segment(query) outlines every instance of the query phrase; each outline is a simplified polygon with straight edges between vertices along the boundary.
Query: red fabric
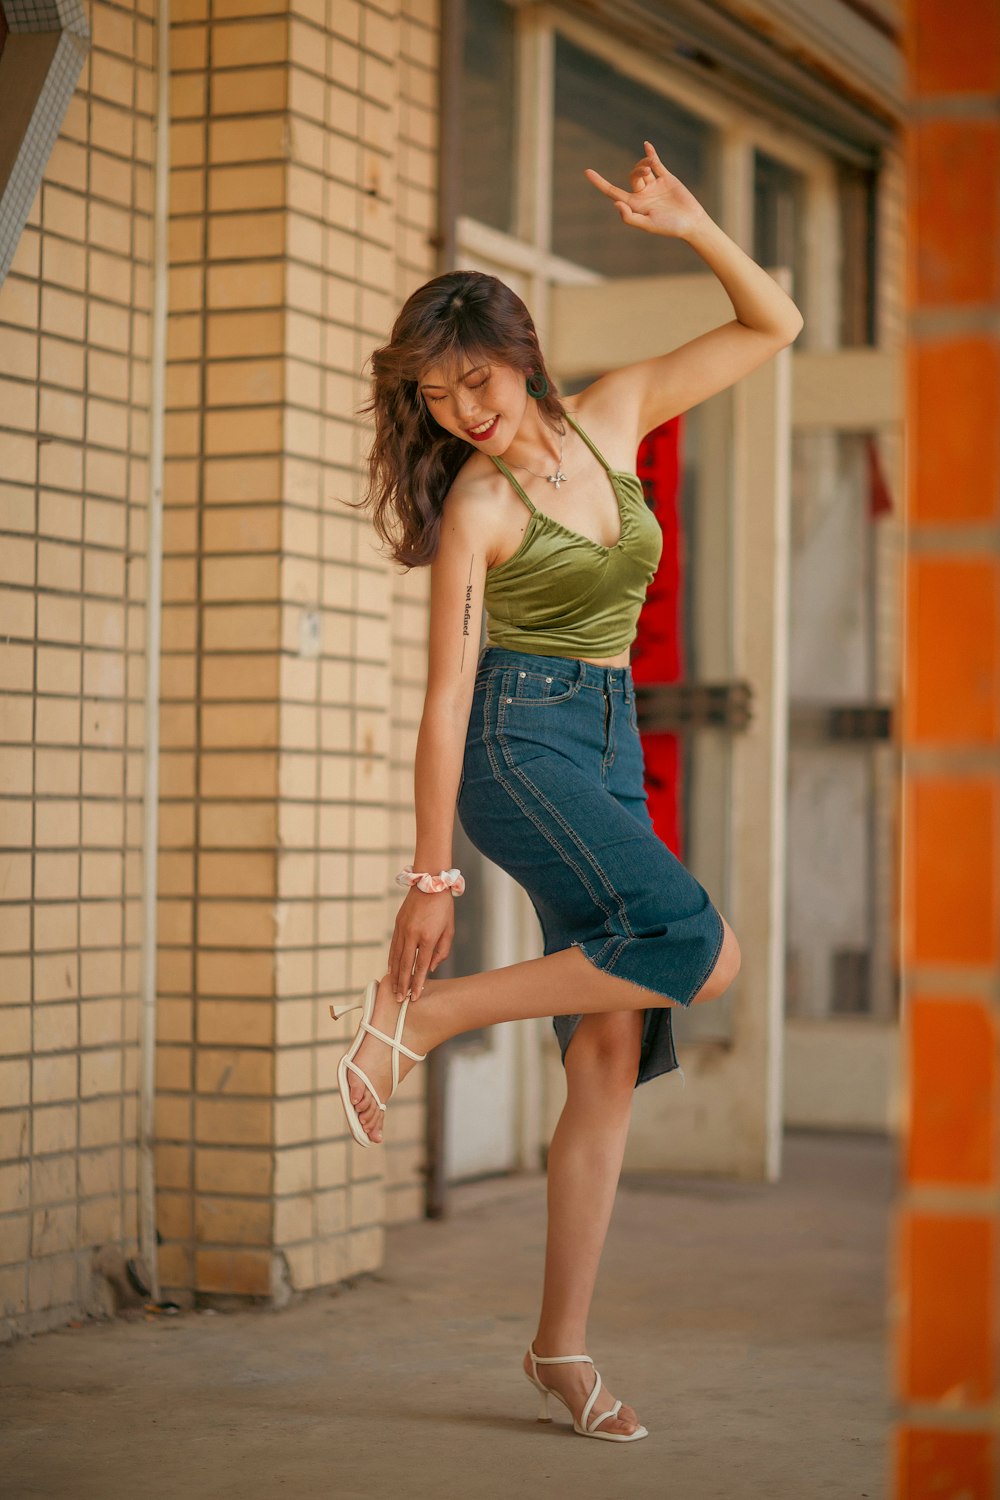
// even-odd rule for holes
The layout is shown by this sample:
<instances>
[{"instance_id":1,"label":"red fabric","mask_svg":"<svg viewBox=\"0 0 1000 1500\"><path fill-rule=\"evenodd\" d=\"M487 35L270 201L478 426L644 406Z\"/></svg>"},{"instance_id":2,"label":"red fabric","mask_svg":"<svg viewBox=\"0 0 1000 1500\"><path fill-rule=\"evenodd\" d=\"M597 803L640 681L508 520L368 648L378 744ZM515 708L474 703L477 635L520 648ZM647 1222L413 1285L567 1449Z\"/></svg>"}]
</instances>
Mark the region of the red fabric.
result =
<instances>
[{"instance_id":1,"label":"red fabric","mask_svg":"<svg viewBox=\"0 0 1000 1500\"><path fill-rule=\"evenodd\" d=\"M867 468L869 515L872 520L883 514L891 514L893 510L892 496L882 466L877 441L873 435L869 434L865 436L865 451Z\"/></svg>"},{"instance_id":2,"label":"red fabric","mask_svg":"<svg viewBox=\"0 0 1000 1500\"><path fill-rule=\"evenodd\" d=\"M683 416L678 416L647 435L640 447L637 462L637 472L663 532L663 548L659 567L648 591L631 657L634 680L638 683L673 683L684 677L685 644L683 636L683 567L684 547L679 506L682 454ZM680 860L684 858L684 832L681 825L682 761L680 736L672 733L642 733L649 809L656 833Z\"/></svg>"}]
</instances>

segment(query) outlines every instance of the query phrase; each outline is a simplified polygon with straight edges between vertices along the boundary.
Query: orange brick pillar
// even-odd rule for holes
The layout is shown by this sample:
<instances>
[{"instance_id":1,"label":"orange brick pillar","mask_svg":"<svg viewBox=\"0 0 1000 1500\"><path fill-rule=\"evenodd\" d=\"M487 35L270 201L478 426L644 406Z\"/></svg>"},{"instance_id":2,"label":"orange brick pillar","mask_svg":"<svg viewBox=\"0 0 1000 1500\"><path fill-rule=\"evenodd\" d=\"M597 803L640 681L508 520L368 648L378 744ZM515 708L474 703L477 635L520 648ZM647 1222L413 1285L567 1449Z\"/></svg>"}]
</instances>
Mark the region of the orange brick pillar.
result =
<instances>
[{"instance_id":1,"label":"orange brick pillar","mask_svg":"<svg viewBox=\"0 0 1000 1500\"><path fill-rule=\"evenodd\" d=\"M909 253L907 275L908 318L907 632L901 715L903 747L901 950L907 1119L894 1238L896 1289L893 1382L898 1409L892 1450L897 1500L996 1500L998 1489L998 1328L1000 935L1000 319L1000 10L995 0L909 0L907 21Z\"/></svg>"}]
</instances>

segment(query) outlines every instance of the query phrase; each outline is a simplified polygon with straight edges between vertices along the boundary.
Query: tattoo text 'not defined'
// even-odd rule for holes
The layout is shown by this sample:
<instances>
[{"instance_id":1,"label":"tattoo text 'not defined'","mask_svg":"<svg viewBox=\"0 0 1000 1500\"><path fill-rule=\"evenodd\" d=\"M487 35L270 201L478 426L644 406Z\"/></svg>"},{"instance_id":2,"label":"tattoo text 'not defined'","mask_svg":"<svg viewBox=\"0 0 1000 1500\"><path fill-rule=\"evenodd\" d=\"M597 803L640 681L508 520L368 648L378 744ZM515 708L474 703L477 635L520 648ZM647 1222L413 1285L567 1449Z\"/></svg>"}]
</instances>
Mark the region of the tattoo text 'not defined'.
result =
<instances>
[{"instance_id":1,"label":"tattoo text 'not defined'","mask_svg":"<svg viewBox=\"0 0 1000 1500\"><path fill-rule=\"evenodd\" d=\"M464 669L465 649L465 642L469 635L469 630L471 611L472 583L471 584L472 562L470 558L470 580L467 584L463 615L463 637L462 666Z\"/></svg>"}]
</instances>

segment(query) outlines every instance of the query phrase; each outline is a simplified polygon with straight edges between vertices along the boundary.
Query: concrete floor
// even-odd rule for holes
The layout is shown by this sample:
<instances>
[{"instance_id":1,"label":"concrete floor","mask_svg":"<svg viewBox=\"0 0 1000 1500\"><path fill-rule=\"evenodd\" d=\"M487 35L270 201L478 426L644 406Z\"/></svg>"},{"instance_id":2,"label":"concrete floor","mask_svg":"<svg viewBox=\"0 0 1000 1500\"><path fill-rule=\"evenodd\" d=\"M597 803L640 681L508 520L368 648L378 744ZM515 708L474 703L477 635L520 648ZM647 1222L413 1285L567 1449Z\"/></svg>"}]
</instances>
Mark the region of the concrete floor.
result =
<instances>
[{"instance_id":1,"label":"concrete floor","mask_svg":"<svg viewBox=\"0 0 1000 1500\"><path fill-rule=\"evenodd\" d=\"M565 1412L551 1427L535 1423L536 1398L519 1368L536 1312L544 1239L544 1180L514 1178L454 1190L450 1218L391 1230L384 1272L285 1309L96 1324L26 1339L0 1352L0 1491L7 1500L289 1500L494 1499L571 1495L574 1500L826 1500L883 1500L886 1445L885 1244L895 1168L893 1147L883 1139L796 1135L786 1137L784 1179L772 1186L662 1175L623 1179L599 1281L588 1344L612 1391L633 1403L651 1436L631 1445L600 1443L574 1435Z\"/></svg>"}]
</instances>

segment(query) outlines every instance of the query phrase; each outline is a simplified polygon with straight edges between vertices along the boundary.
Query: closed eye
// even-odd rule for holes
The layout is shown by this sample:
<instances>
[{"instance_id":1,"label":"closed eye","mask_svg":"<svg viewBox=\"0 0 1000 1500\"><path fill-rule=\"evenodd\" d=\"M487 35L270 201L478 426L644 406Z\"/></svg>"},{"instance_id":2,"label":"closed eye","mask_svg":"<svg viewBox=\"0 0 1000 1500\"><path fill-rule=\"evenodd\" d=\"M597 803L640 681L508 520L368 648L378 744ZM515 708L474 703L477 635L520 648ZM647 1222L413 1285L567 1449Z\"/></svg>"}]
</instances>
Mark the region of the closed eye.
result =
<instances>
[{"instance_id":1,"label":"closed eye","mask_svg":"<svg viewBox=\"0 0 1000 1500\"><path fill-rule=\"evenodd\" d=\"M471 384L467 387L471 390L477 390L482 388L489 383L491 375L487 375L483 380L475 384ZM430 402L438 402L446 398L443 396L428 396L424 398Z\"/></svg>"}]
</instances>

